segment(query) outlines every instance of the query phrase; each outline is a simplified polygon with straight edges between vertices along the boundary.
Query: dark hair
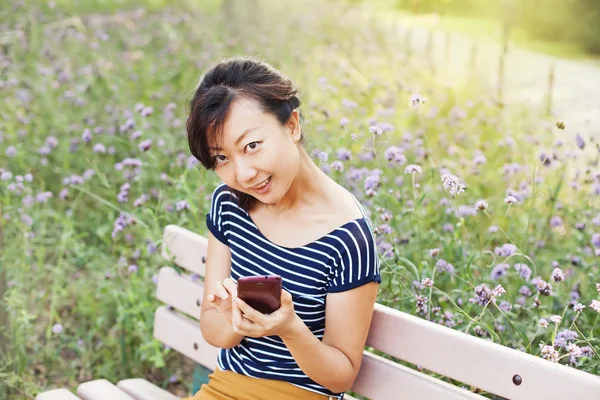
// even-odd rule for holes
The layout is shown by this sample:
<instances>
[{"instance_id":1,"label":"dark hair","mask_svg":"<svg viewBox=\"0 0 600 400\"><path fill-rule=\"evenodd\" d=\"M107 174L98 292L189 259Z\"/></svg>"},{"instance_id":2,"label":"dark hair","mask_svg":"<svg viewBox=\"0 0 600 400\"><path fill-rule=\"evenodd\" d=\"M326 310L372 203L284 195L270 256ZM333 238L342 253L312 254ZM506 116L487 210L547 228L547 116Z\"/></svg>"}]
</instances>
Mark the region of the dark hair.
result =
<instances>
[{"instance_id":1,"label":"dark hair","mask_svg":"<svg viewBox=\"0 0 600 400\"><path fill-rule=\"evenodd\" d=\"M263 112L271 114L283 125L289 121L293 110L300 106L301 102L297 96L297 89L289 78L269 64L257 58L245 56L226 59L216 64L204 74L189 104L190 112L186 125L189 147L192 154L206 169L214 170L216 164L209 151L209 135L213 136L218 146L222 145L223 137L222 132L224 123L229 113L231 104L237 99L243 98L256 101ZM248 212L254 202L254 197L231 188L239 200L239 205ZM304 143L304 137L302 133L300 143Z\"/></svg>"}]
</instances>

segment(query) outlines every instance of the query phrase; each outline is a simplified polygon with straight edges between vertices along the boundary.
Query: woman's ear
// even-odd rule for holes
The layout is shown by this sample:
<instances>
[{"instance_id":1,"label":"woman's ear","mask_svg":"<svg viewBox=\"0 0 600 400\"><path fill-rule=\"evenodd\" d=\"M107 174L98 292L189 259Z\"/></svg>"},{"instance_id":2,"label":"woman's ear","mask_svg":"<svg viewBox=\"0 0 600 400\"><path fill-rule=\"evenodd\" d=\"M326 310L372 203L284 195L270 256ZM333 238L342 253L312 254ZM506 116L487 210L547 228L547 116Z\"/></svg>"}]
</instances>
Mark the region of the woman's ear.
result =
<instances>
[{"instance_id":1,"label":"woman's ear","mask_svg":"<svg viewBox=\"0 0 600 400\"><path fill-rule=\"evenodd\" d=\"M299 114L298 110L293 110L291 114L290 118L288 122L288 126L291 130L292 138L295 142L299 141L301 137L301 128L299 120Z\"/></svg>"}]
</instances>

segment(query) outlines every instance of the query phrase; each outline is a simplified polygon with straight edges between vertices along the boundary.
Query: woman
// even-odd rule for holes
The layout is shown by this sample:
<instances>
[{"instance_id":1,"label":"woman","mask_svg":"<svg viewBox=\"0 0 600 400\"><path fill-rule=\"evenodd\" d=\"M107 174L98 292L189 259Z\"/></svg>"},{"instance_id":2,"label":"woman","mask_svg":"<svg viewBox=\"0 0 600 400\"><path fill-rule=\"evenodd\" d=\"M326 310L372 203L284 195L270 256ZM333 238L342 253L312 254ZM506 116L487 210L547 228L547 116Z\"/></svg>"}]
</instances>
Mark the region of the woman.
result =
<instances>
[{"instance_id":1,"label":"woman","mask_svg":"<svg viewBox=\"0 0 600 400\"><path fill-rule=\"evenodd\" d=\"M206 342L220 349L217 369L193 399L267 399L342 399L344 392L350 389L360 368L378 286L381 280L374 236L368 217L355 197L321 171L304 150L297 91L291 81L270 65L255 58L239 57L222 61L204 75L191 101L187 129L190 150L205 168L215 171L222 182L213 193L210 211L205 218L209 232L200 327ZM254 310L237 297L236 282L239 277L272 274L283 276L281 307L274 313L266 315Z\"/></svg>"}]
</instances>

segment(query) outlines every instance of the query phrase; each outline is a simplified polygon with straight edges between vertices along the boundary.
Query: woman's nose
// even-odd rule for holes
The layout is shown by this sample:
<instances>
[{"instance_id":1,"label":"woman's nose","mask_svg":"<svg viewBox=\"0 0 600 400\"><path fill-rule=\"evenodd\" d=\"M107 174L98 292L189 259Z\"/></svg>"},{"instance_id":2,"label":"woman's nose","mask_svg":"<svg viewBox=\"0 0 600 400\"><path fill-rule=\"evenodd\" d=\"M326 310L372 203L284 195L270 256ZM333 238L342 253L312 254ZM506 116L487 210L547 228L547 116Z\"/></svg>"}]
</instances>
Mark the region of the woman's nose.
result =
<instances>
[{"instance_id":1,"label":"woman's nose","mask_svg":"<svg viewBox=\"0 0 600 400\"><path fill-rule=\"evenodd\" d=\"M257 174L257 170L253 166L248 163L237 161L236 164L236 177L239 183L246 187L254 182L254 178L255 178Z\"/></svg>"}]
</instances>

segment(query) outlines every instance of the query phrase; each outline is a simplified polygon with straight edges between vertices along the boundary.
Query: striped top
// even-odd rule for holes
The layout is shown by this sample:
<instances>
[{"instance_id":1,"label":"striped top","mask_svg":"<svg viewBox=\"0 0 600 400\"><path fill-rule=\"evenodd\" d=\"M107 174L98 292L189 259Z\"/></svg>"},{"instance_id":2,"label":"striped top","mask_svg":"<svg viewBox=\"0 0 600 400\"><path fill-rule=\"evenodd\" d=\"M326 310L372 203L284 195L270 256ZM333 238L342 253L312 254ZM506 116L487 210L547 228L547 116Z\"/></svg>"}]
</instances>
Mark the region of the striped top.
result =
<instances>
[{"instance_id":1,"label":"striped top","mask_svg":"<svg viewBox=\"0 0 600 400\"><path fill-rule=\"evenodd\" d=\"M302 246L291 248L278 245L263 236L247 212L239 207L236 195L222 182L213 192L210 211L206 216L207 227L216 238L231 248L231 277L235 282L239 277L276 274L283 277L283 288L291 294L295 311L315 336L322 341L325 329L325 302L328 293L345 291L373 281L381 282L376 245L372 227L366 212L353 194L363 216L340 226L317 240ZM282 340L277 335L258 338L245 337L235 348L221 349L218 356L218 367L222 370L229 370L252 377L282 380L311 391L341 399L344 393L334 393L312 380L301 370Z\"/></svg>"}]
</instances>

